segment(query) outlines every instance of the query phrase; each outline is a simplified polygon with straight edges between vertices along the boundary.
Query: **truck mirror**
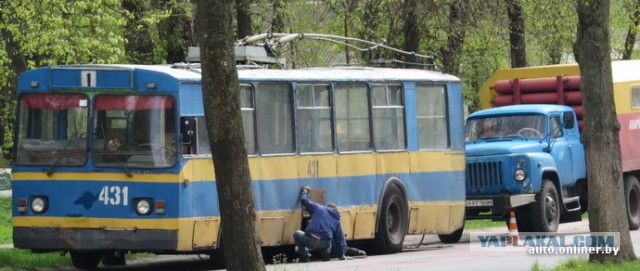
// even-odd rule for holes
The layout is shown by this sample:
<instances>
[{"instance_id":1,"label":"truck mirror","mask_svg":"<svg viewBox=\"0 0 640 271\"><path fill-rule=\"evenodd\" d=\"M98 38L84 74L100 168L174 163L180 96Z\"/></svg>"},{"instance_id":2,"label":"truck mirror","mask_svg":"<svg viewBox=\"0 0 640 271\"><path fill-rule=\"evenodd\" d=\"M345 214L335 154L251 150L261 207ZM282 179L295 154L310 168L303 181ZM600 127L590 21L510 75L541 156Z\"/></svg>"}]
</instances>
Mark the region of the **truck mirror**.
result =
<instances>
[{"instance_id":1,"label":"truck mirror","mask_svg":"<svg viewBox=\"0 0 640 271\"><path fill-rule=\"evenodd\" d=\"M575 124L573 112L564 112L563 115L563 125L565 129L573 129Z\"/></svg>"}]
</instances>

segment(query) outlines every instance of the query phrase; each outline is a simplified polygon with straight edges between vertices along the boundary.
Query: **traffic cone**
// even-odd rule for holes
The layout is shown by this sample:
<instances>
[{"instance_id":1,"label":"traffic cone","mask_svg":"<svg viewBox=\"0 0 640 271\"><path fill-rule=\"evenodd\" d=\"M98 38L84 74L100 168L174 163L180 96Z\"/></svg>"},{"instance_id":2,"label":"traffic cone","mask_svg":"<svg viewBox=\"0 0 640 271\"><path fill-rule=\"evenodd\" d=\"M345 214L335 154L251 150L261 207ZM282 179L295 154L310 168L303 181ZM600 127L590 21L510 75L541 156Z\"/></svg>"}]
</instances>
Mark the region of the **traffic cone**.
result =
<instances>
[{"instance_id":1,"label":"traffic cone","mask_svg":"<svg viewBox=\"0 0 640 271\"><path fill-rule=\"evenodd\" d=\"M518 232L516 219L515 214L515 212L511 211L510 214L509 222L508 226L509 232L508 244L515 246L519 245L518 244L518 240L519 236Z\"/></svg>"}]
</instances>

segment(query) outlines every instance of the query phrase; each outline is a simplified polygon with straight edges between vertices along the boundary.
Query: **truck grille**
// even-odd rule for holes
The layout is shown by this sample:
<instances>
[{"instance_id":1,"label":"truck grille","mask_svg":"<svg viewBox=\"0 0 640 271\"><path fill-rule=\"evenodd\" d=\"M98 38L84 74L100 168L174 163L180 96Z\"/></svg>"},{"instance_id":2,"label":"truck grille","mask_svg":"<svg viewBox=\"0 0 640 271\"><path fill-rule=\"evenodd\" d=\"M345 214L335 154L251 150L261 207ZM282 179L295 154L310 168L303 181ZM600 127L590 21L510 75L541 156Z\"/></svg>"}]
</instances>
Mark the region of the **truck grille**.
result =
<instances>
[{"instance_id":1,"label":"truck grille","mask_svg":"<svg viewBox=\"0 0 640 271\"><path fill-rule=\"evenodd\" d=\"M501 162L497 161L492 162L487 162L467 163L466 168L466 187L480 187L497 186L502 183L502 179Z\"/></svg>"}]
</instances>

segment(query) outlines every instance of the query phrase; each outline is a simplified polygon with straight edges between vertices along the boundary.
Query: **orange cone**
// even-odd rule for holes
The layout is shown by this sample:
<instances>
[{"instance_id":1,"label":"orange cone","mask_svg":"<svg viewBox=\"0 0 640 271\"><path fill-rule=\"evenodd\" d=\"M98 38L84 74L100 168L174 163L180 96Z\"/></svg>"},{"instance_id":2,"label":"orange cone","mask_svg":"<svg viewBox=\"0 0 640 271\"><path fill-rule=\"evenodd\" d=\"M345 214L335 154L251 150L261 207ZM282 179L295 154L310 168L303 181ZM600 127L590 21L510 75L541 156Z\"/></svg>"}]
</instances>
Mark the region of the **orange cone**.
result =
<instances>
[{"instance_id":1,"label":"orange cone","mask_svg":"<svg viewBox=\"0 0 640 271\"><path fill-rule=\"evenodd\" d=\"M518 246L518 240L519 236L518 232L516 219L515 216L515 212L511 211L510 213L510 217L508 226L509 232L509 241L508 243L514 246Z\"/></svg>"}]
</instances>

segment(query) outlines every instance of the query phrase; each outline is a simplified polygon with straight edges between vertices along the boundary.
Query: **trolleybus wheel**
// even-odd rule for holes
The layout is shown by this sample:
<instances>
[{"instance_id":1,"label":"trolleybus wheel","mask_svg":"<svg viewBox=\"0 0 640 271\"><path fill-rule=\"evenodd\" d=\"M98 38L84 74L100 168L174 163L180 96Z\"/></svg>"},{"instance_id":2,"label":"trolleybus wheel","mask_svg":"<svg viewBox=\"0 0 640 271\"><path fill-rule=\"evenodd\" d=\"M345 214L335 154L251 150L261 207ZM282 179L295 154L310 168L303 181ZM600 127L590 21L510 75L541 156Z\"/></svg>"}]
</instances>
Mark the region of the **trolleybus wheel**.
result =
<instances>
[{"instance_id":1,"label":"trolleybus wheel","mask_svg":"<svg viewBox=\"0 0 640 271\"><path fill-rule=\"evenodd\" d=\"M403 243L407 228L408 223L407 219L407 204L399 187L395 185L391 185L385 192L380 208L379 220L374 242L375 244L375 250L383 254L394 253L402 251Z\"/></svg>"},{"instance_id":2,"label":"trolleybus wheel","mask_svg":"<svg viewBox=\"0 0 640 271\"><path fill-rule=\"evenodd\" d=\"M531 217L533 229L538 232L557 232L559 221L561 208L557 190L552 181L547 179L543 179L541 191L536 196L536 202L532 203L531 208Z\"/></svg>"},{"instance_id":3,"label":"trolleybus wheel","mask_svg":"<svg viewBox=\"0 0 640 271\"><path fill-rule=\"evenodd\" d=\"M464 227L461 228L457 230L452 233L448 234L439 234L438 237L441 242L444 243L450 244L451 243L458 243L461 238L463 233Z\"/></svg>"},{"instance_id":4,"label":"trolleybus wheel","mask_svg":"<svg viewBox=\"0 0 640 271\"><path fill-rule=\"evenodd\" d=\"M626 175L624 182L624 187L625 199L628 221L630 230L637 230L640 226L640 184L637 178L633 175Z\"/></svg>"},{"instance_id":5,"label":"trolleybus wheel","mask_svg":"<svg viewBox=\"0 0 640 271\"><path fill-rule=\"evenodd\" d=\"M102 257L102 254L97 252L74 251L71 251L70 254L72 263L76 268L83 269L95 269L98 265Z\"/></svg>"}]
</instances>

